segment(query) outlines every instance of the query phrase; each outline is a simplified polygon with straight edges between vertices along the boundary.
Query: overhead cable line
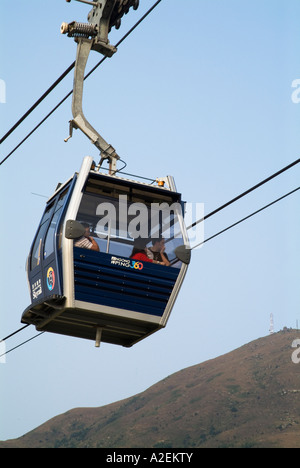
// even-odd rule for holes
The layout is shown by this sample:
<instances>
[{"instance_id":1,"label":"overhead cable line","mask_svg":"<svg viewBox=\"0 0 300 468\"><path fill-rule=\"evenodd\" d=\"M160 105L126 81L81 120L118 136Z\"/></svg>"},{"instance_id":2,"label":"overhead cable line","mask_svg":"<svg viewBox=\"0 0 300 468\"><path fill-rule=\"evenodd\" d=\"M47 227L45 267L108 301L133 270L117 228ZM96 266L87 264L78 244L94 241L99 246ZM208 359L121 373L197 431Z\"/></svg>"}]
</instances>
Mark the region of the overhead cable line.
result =
<instances>
[{"instance_id":1,"label":"overhead cable line","mask_svg":"<svg viewBox=\"0 0 300 468\"><path fill-rule=\"evenodd\" d=\"M277 199L270 203L259 209L247 216L229 226L210 237L199 243L190 249L192 250L220 235L227 231L257 214L268 208L289 196L300 190L300 185L299 187L293 190Z\"/></svg>"},{"instance_id":2,"label":"overhead cable line","mask_svg":"<svg viewBox=\"0 0 300 468\"><path fill-rule=\"evenodd\" d=\"M200 219L196 221L186 228L188 230L194 227L198 224L204 221L210 217L214 215L240 199L245 196L252 192L273 179L290 169L296 165L300 162L300 159L298 159L293 162L260 182L242 193L226 203L222 205L218 208L214 210Z\"/></svg>"},{"instance_id":3,"label":"overhead cable line","mask_svg":"<svg viewBox=\"0 0 300 468\"><path fill-rule=\"evenodd\" d=\"M29 324L25 325L24 327L22 327L9 335L1 340L0 341L1 342L5 341L11 337L18 333L29 326Z\"/></svg>"},{"instance_id":4,"label":"overhead cable line","mask_svg":"<svg viewBox=\"0 0 300 468\"><path fill-rule=\"evenodd\" d=\"M73 89L35 126L33 130L32 129L5 158L4 157L0 163L1 166L31 135L32 135L73 93ZM61 76L44 94L24 115L9 131L2 139L0 143L5 140L9 134L11 134L14 130L37 106L55 87L69 72L74 66L75 61ZM115 47L118 47L141 23L156 7L162 0L158 0L135 24L116 44ZM107 57L105 56L96 64L84 78L84 81L105 61Z\"/></svg>"},{"instance_id":5,"label":"overhead cable line","mask_svg":"<svg viewBox=\"0 0 300 468\"><path fill-rule=\"evenodd\" d=\"M0 358L15 350L25 344L31 341L44 333L46 332L44 331L40 332L39 334L35 335L29 339L21 343L13 348L12 348L4 353L0 355Z\"/></svg>"},{"instance_id":6,"label":"overhead cable line","mask_svg":"<svg viewBox=\"0 0 300 468\"><path fill-rule=\"evenodd\" d=\"M52 91L68 74L75 66L75 60L64 72L45 92L30 108L11 128L0 140L0 144L2 144L8 137L33 111Z\"/></svg>"}]
</instances>

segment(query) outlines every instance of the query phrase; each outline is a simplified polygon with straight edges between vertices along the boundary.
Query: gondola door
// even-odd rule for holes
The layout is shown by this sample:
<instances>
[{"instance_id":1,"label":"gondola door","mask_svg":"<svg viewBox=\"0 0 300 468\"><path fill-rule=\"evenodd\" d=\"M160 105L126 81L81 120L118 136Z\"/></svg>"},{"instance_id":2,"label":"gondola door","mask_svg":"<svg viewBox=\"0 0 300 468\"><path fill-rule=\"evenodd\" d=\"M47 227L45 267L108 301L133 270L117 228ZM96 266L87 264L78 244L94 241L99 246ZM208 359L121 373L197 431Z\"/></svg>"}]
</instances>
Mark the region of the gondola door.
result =
<instances>
[{"instance_id":1,"label":"gondola door","mask_svg":"<svg viewBox=\"0 0 300 468\"><path fill-rule=\"evenodd\" d=\"M52 200L46 207L45 211L42 218L29 255L27 268L28 270L28 278L29 286L31 297L31 303L34 304L44 299L46 295L44 272L43 252L44 250L44 241L45 235L48 229L50 221L52 217L54 209L55 200Z\"/></svg>"},{"instance_id":2,"label":"gondola door","mask_svg":"<svg viewBox=\"0 0 300 468\"><path fill-rule=\"evenodd\" d=\"M48 202L34 241L31 250L28 261L28 278L32 304L35 304L55 295L59 296L63 296L62 286L60 260L61 253L60 248L62 227L61 225L70 190L70 184Z\"/></svg>"}]
</instances>

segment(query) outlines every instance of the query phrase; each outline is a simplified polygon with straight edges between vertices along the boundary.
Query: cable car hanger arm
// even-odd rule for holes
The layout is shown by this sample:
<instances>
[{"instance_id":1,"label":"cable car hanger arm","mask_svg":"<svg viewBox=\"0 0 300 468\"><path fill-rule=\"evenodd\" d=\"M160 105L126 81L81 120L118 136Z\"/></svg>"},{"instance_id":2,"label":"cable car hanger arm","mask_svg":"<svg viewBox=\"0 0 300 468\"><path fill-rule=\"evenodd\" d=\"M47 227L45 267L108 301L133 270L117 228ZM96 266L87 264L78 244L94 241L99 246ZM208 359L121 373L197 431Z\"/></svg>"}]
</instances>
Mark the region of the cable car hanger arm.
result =
<instances>
[{"instance_id":1,"label":"cable car hanger arm","mask_svg":"<svg viewBox=\"0 0 300 468\"><path fill-rule=\"evenodd\" d=\"M108 159L110 164L110 173L116 173L116 163L119 158L114 148L104 140L101 136L88 122L83 113L82 107L83 93L84 73L89 55L90 51L94 50L102 54L106 57L110 57L117 51L116 47L110 45L108 38L108 34L112 26L119 28L122 16L128 12L131 6L136 10L139 5L139 0L103 0L100 2L94 1L76 0L94 6L88 15L89 24L73 22L69 24L65 23L61 24L61 33L66 34L70 37L74 37L77 44L77 53L75 65L72 106L73 120L70 121L70 130L69 137L64 140L67 141L72 137L73 132L73 128L81 130L100 151L101 157L99 165L100 167L104 159ZM69 2L72 0L65 0Z\"/></svg>"},{"instance_id":2,"label":"cable car hanger arm","mask_svg":"<svg viewBox=\"0 0 300 468\"><path fill-rule=\"evenodd\" d=\"M116 153L114 148L104 140L101 136L92 126L85 117L82 108L84 76L86 65L93 41L91 39L81 38L76 39L78 43L74 77L72 108L73 120L70 121L70 136L64 140L67 141L72 136L73 128L77 129L79 128L91 141L99 150L101 154L101 165L104 159L115 160L119 159L119 157Z\"/></svg>"}]
</instances>

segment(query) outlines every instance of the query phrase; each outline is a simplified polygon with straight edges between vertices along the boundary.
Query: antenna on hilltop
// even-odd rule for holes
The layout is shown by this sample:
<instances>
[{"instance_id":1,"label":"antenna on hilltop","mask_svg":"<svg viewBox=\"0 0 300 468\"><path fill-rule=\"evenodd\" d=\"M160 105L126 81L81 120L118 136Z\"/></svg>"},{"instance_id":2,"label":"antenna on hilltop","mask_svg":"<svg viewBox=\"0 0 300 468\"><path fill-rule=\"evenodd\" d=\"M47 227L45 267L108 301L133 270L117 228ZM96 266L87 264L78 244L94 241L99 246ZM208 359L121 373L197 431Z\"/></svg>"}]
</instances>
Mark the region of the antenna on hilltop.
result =
<instances>
[{"instance_id":1,"label":"antenna on hilltop","mask_svg":"<svg viewBox=\"0 0 300 468\"><path fill-rule=\"evenodd\" d=\"M274 332L274 324L273 313L271 313L270 316L270 334L273 334Z\"/></svg>"}]
</instances>

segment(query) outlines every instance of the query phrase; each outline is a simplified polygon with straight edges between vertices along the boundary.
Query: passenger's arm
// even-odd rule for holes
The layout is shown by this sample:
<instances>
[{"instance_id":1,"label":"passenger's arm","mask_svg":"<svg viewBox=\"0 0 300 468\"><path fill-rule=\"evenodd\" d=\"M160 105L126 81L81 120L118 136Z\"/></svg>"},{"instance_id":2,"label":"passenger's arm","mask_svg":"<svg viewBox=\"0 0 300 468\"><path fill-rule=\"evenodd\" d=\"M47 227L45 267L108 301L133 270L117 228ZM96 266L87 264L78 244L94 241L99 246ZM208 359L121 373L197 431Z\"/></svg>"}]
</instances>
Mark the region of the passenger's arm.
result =
<instances>
[{"instance_id":1,"label":"passenger's arm","mask_svg":"<svg viewBox=\"0 0 300 468\"><path fill-rule=\"evenodd\" d=\"M169 261L166 257L162 251L161 254L161 255L163 262L159 262L166 266L170 266L170 262Z\"/></svg>"},{"instance_id":2,"label":"passenger's arm","mask_svg":"<svg viewBox=\"0 0 300 468\"><path fill-rule=\"evenodd\" d=\"M89 237L89 239L92 244L91 250L95 251L99 251L99 247L97 243L93 237Z\"/></svg>"}]
</instances>

